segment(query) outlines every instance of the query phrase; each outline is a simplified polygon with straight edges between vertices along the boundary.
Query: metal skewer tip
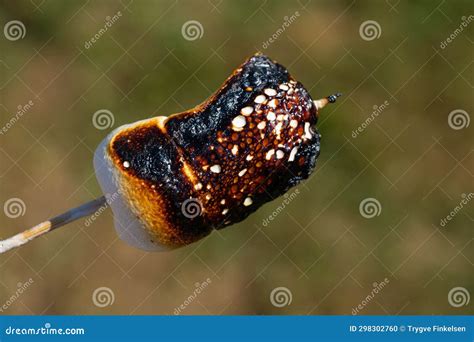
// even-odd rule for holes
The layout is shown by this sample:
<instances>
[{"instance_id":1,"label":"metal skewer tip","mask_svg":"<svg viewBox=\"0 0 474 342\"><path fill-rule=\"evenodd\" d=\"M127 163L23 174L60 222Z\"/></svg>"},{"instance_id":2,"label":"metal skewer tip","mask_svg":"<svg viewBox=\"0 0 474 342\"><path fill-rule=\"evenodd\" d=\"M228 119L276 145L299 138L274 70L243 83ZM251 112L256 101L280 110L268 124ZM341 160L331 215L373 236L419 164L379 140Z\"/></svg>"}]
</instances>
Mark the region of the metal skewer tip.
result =
<instances>
[{"instance_id":1,"label":"metal skewer tip","mask_svg":"<svg viewBox=\"0 0 474 342\"><path fill-rule=\"evenodd\" d=\"M338 92L334 94L333 94L321 99L313 101L316 107L317 112L323 108L328 104L331 103L335 103L338 97L342 96L342 93Z\"/></svg>"}]
</instances>

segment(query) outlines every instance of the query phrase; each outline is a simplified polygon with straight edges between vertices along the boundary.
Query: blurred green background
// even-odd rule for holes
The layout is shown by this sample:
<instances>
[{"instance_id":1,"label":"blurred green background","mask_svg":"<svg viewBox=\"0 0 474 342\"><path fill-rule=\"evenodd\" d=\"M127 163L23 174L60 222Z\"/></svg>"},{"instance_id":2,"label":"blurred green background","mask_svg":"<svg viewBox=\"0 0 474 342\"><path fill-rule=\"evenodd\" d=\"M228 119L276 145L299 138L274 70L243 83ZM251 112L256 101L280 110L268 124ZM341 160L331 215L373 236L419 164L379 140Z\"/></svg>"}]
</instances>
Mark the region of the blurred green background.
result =
<instances>
[{"instance_id":1,"label":"blurred green background","mask_svg":"<svg viewBox=\"0 0 474 342\"><path fill-rule=\"evenodd\" d=\"M242 223L213 234L196 244L167 253L147 253L132 248L116 238L110 211L88 227L81 220L0 257L0 303L3 314L171 314L195 292L196 286L209 278L210 284L181 310L181 314L350 314L360 304L359 314L473 314L473 303L466 298L474 292L473 235L474 201L468 201L444 227L440 221L474 191L473 124L467 125L473 112L473 34L472 1L325 1L84 1L2 1L0 19L4 31L0 39L1 126L5 127L30 100L34 104L0 135L0 204L17 197L24 203L24 215L0 214L1 239L100 195L92 165L93 150L109 131L123 124L158 115L166 115L193 107L212 94L240 63L259 50L286 66L295 78L304 84L315 99L341 90L344 96L324 111L318 125L322 138L321 154L315 174L299 186L297 196L280 211L284 197L269 203ZM113 113L114 125L102 131L93 126L92 115L103 108ZM381 204L373 218L361 216L360 204L369 197ZM16 19L25 26L18 40L7 39L6 25ZM109 300L97 306L93 292L104 286ZM270 300L273 289L286 287L282 305ZM460 304L450 302L448 294L454 287L462 287ZM193 19L197 34L182 28ZM373 119L358 135L353 133L369 118ZM26 281L32 284L18 296L18 290ZM87 42L98 33L99 39L86 49ZM387 283L376 295L373 291L382 281ZM386 106L377 116L372 112L382 105ZM265 225L263 221L271 215L275 218ZM454 40L441 46L453 34Z\"/></svg>"}]
</instances>

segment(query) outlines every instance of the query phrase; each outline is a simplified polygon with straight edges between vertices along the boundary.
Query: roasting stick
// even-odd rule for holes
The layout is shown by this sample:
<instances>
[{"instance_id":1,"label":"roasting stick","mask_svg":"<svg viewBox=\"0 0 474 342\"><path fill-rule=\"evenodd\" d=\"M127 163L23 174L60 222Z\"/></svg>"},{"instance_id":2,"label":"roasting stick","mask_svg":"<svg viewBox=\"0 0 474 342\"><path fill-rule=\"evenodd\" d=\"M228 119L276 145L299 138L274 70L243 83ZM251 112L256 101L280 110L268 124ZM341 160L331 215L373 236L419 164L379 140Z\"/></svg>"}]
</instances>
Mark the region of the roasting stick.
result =
<instances>
[{"instance_id":1,"label":"roasting stick","mask_svg":"<svg viewBox=\"0 0 474 342\"><path fill-rule=\"evenodd\" d=\"M92 214L107 203L106 198L103 196L86 203L78 207L70 209L62 214L40 223L31 228L28 229L5 240L0 240L0 254L1 254L25 244L34 239L69 223L81 218ZM327 97L313 101L317 109L317 113L329 103L334 103L338 97L342 95L340 92Z\"/></svg>"},{"instance_id":2,"label":"roasting stick","mask_svg":"<svg viewBox=\"0 0 474 342\"><path fill-rule=\"evenodd\" d=\"M62 214L40 223L26 230L7 239L0 241L0 254L25 244L30 241L38 237L78 219L92 214L102 206L106 204L106 198L103 196L86 203L78 207L69 210Z\"/></svg>"}]
</instances>

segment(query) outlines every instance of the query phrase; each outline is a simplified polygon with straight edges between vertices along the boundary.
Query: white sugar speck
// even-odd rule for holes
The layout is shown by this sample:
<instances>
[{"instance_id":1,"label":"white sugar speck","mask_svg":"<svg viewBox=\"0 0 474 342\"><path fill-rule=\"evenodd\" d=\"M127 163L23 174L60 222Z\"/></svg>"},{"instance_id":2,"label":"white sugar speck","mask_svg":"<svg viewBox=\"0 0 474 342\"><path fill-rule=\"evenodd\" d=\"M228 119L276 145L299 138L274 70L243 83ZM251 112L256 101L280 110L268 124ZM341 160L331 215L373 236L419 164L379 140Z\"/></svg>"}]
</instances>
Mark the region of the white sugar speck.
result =
<instances>
[{"instance_id":1,"label":"white sugar speck","mask_svg":"<svg viewBox=\"0 0 474 342\"><path fill-rule=\"evenodd\" d=\"M309 122L305 122L304 131L305 129L305 138L310 139L312 138L312 135L310 127L310 123Z\"/></svg>"},{"instance_id":2,"label":"white sugar speck","mask_svg":"<svg viewBox=\"0 0 474 342\"><path fill-rule=\"evenodd\" d=\"M267 160L270 160L272 156L273 156L275 152L274 149L272 149L270 150L266 153L265 159Z\"/></svg>"},{"instance_id":3,"label":"white sugar speck","mask_svg":"<svg viewBox=\"0 0 474 342\"><path fill-rule=\"evenodd\" d=\"M233 155L236 155L238 152L238 147L237 145L233 145L233 147L231 151Z\"/></svg>"},{"instance_id":4,"label":"white sugar speck","mask_svg":"<svg viewBox=\"0 0 474 342\"><path fill-rule=\"evenodd\" d=\"M127 161L125 161L124 160L123 165L125 168L129 168L130 167L130 163Z\"/></svg>"},{"instance_id":5,"label":"white sugar speck","mask_svg":"<svg viewBox=\"0 0 474 342\"><path fill-rule=\"evenodd\" d=\"M267 119L270 121L274 121L276 118L275 113L271 111L269 111L267 115Z\"/></svg>"},{"instance_id":6,"label":"white sugar speck","mask_svg":"<svg viewBox=\"0 0 474 342\"><path fill-rule=\"evenodd\" d=\"M278 103L278 100L274 99L272 99L268 104L268 106L272 108L276 108Z\"/></svg>"},{"instance_id":7,"label":"white sugar speck","mask_svg":"<svg viewBox=\"0 0 474 342\"><path fill-rule=\"evenodd\" d=\"M251 198L249 197L247 197L244 201L244 206L250 206L253 202Z\"/></svg>"},{"instance_id":8,"label":"white sugar speck","mask_svg":"<svg viewBox=\"0 0 474 342\"><path fill-rule=\"evenodd\" d=\"M216 164L216 165L211 166L210 168L211 172L216 173L220 173L221 171L221 166Z\"/></svg>"},{"instance_id":9,"label":"white sugar speck","mask_svg":"<svg viewBox=\"0 0 474 342\"><path fill-rule=\"evenodd\" d=\"M259 95L255 98L254 102L257 103L261 104L261 103L265 102L266 98L264 95Z\"/></svg>"},{"instance_id":10,"label":"white sugar speck","mask_svg":"<svg viewBox=\"0 0 474 342\"><path fill-rule=\"evenodd\" d=\"M294 161L296 154L298 150L298 147L293 147L293 148L290 153L290 155L288 161L290 162Z\"/></svg>"},{"instance_id":11,"label":"white sugar speck","mask_svg":"<svg viewBox=\"0 0 474 342\"><path fill-rule=\"evenodd\" d=\"M267 87L264 91L265 94L269 96L275 96L277 93L274 89L268 88Z\"/></svg>"},{"instance_id":12,"label":"white sugar speck","mask_svg":"<svg viewBox=\"0 0 474 342\"><path fill-rule=\"evenodd\" d=\"M275 126L274 130L277 135L278 140L280 138L281 130L282 132L283 123L281 122L277 122L279 123Z\"/></svg>"},{"instance_id":13,"label":"white sugar speck","mask_svg":"<svg viewBox=\"0 0 474 342\"><path fill-rule=\"evenodd\" d=\"M232 121L233 128L237 128L240 129L246 125L246 120L244 116L240 115L238 116L236 116Z\"/></svg>"},{"instance_id":14,"label":"white sugar speck","mask_svg":"<svg viewBox=\"0 0 474 342\"><path fill-rule=\"evenodd\" d=\"M240 112L241 112L242 115L246 116L250 115L253 111L253 107L249 106L242 108Z\"/></svg>"}]
</instances>

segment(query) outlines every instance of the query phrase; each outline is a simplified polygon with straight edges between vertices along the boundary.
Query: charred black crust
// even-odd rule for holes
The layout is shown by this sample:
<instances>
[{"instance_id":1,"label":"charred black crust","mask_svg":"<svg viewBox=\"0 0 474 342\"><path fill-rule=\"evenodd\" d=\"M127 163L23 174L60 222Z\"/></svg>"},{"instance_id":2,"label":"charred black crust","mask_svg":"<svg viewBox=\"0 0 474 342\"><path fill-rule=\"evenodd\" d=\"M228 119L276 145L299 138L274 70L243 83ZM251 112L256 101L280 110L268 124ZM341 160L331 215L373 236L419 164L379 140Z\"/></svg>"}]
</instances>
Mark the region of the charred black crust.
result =
<instances>
[{"instance_id":1,"label":"charred black crust","mask_svg":"<svg viewBox=\"0 0 474 342\"><path fill-rule=\"evenodd\" d=\"M132 174L139 178L150 182L160 188L166 185L171 190L181 193L183 185L180 179L175 175L175 171L180 165L179 156L173 143L161 131L157 126L149 125L146 126L140 126L118 134L112 142L112 150L119 158L122 163L121 167L124 171ZM128 167L123 166L123 162L129 162Z\"/></svg>"},{"instance_id":2,"label":"charred black crust","mask_svg":"<svg viewBox=\"0 0 474 342\"><path fill-rule=\"evenodd\" d=\"M180 159L180 155L173 141L156 126L151 125L137 127L118 134L112 142L112 154L118 157L118 166L124 172L145 182L149 191L157 191L164 199L162 210L169 214L167 220L176 230L176 235L187 241L194 241L208 234L211 229L200 215L192 218L185 216L181 204L192 196L192 186L186 178L180 171L183 165ZM124 166L123 162L128 162L128 167Z\"/></svg>"},{"instance_id":3,"label":"charred black crust","mask_svg":"<svg viewBox=\"0 0 474 342\"><path fill-rule=\"evenodd\" d=\"M112 153L117 155L122 171L144 181L165 199L165 210L170 216L166 218L174 228L182 243L195 241L209 233L211 229L219 229L243 220L264 204L280 196L309 176L314 168L319 154L320 136L314 128L317 119L314 105L309 94L300 83L294 82L285 68L262 55L255 55L243 64L207 102L193 110L174 115L167 120L163 129L155 125L138 126L118 134L111 145ZM253 105L255 97L261 94L267 88L275 89L289 82L298 95L298 105L290 110L299 112L291 114L314 127L310 138L307 138L299 147L297 158L288 164L283 159L272 161L271 167L261 167L256 174L255 185L250 194L246 193L254 202L250 205L243 205L243 198L227 197L234 177L228 177L229 173L213 174L206 169L214 161L223 165L248 164L244 159L238 160L217 142L223 137L228 138L234 131L228 129L232 119L236 117L244 106ZM214 195L207 203L199 202L203 215L191 218L183 213L182 203L191 198L202 200L206 192ZM182 171L183 161L190 165L203 186L210 185L209 190L202 188L198 191ZM226 199L229 209L225 214L210 214L206 206L213 206L222 199ZM122 167L126 160L129 167ZM230 158L234 158L232 163L229 163Z\"/></svg>"},{"instance_id":4,"label":"charred black crust","mask_svg":"<svg viewBox=\"0 0 474 342\"><path fill-rule=\"evenodd\" d=\"M239 112L242 107L253 104L253 99L267 88L277 89L279 85L290 81L291 77L286 68L262 55L252 57L241 66L241 70L230 77L224 85L210 101L205 103L196 115L189 115L185 113L175 116L166 123L167 130L175 142L182 147L185 153L184 157L191 163L203 156L209 157L209 148L217 139L217 132L225 130L231 121ZM209 217L209 222L216 230L243 220L256 210L262 205L284 194L289 189L308 177L314 168L319 154L319 134L315 131L315 138L302 146L298 154L304 164L296 162L289 165L281 165L274 169L265 170L262 183L252 194L253 202L252 206L236 206L224 217ZM297 86L301 95L311 101L311 97L299 82ZM308 121L314 126L317 120L315 110L313 105ZM223 183L219 186L230 186Z\"/></svg>"},{"instance_id":5,"label":"charred black crust","mask_svg":"<svg viewBox=\"0 0 474 342\"><path fill-rule=\"evenodd\" d=\"M231 76L224 85L214 96L215 101L206 102L203 108L200 110L199 115L188 115L178 116L167 122L166 127L171 137L181 146L186 149L192 148L196 155L205 150L209 141L215 141L217 132L227 126L232 119L237 115L243 104L248 103L257 95L262 93L263 89L276 87L280 84L289 81L290 76L286 68L274 62L264 55L257 55L251 57L248 61L241 66L241 72L238 72Z\"/></svg>"}]
</instances>

